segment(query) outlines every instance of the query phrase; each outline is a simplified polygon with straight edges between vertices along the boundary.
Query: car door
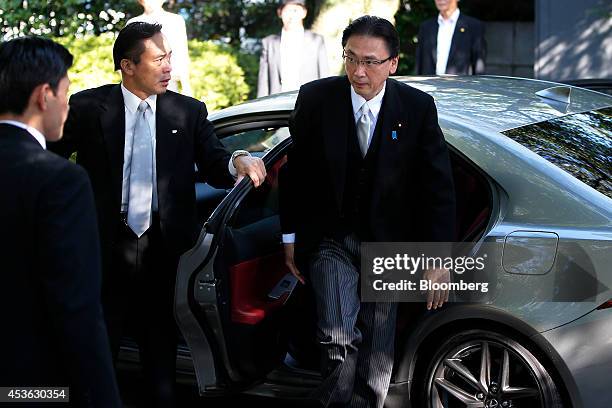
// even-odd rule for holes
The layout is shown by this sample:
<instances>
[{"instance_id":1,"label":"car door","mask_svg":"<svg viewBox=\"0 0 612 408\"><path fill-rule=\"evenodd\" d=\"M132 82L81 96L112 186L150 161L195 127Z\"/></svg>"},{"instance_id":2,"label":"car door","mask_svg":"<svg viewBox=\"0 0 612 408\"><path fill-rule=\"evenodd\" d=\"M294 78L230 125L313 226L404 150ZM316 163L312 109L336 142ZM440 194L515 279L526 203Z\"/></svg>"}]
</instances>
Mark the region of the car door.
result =
<instances>
[{"instance_id":1,"label":"car door","mask_svg":"<svg viewBox=\"0 0 612 408\"><path fill-rule=\"evenodd\" d=\"M278 209L278 171L284 160L286 150L290 144L287 122L288 112L283 119L271 118L247 119L230 125L216 124L221 139L229 150L244 149L263 158L268 174L265 183L256 190L248 177L229 192L207 217L195 247L182 256L178 268L175 299L175 314L180 329L190 350L201 394L224 388L243 387L261 378L283 360L286 350L283 329L287 318L286 307L288 298L296 282L284 265ZM200 186L198 195L206 190ZM209 190L204 199L210 198Z\"/></svg>"}]
</instances>

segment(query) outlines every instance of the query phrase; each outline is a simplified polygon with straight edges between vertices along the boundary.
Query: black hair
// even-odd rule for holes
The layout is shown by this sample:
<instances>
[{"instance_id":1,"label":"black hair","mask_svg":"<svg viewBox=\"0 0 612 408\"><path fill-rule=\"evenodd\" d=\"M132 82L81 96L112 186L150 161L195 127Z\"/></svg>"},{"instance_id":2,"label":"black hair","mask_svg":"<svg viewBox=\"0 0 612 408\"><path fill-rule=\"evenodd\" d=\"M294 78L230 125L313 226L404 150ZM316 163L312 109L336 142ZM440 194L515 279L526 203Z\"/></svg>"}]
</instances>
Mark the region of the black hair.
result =
<instances>
[{"instance_id":1,"label":"black hair","mask_svg":"<svg viewBox=\"0 0 612 408\"><path fill-rule=\"evenodd\" d=\"M366 15L353 21L344 29L342 37L342 46L345 47L350 37L354 35L361 35L381 38L385 41L390 57L397 57L399 54L400 42L398 33L394 26L386 19L374 16Z\"/></svg>"},{"instance_id":2,"label":"black hair","mask_svg":"<svg viewBox=\"0 0 612 408\"><path fill-rule=\"evenodd\" d=\"M113 47L113 57L115 70L121 70L120 62L124 59L132 60L137 65L140 61L140 56L144 51L144 47L143 40L150 38L161 31L162 27L160 24L154 24L143 22L134 22L124 27L119 33Z\"/></svg>"},{"instance_id":3,"label":"black hair","mask_svg":"<svg viewBox=\"0 0 612 408\"><path fill-rule=\"evenodd\" d=\"M57 92L58 86L62 78L66 77L68 69L72 66L73 57L65 47L45 38L32 36L14 39L0 44L0 113L11 113L19 115L23 114L28 104L31 95L35 88L42 84L49 84L54 94Z\"/></svg>"}]
</instances>

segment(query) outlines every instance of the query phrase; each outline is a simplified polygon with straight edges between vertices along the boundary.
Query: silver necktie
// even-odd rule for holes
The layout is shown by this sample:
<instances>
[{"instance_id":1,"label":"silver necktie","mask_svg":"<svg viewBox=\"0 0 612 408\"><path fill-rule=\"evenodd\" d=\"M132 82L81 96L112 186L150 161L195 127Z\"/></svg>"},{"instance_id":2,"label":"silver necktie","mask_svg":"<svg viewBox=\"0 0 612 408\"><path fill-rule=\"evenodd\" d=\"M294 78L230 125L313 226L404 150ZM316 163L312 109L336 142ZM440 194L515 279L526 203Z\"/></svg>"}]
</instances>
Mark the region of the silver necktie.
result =
<instances>
[{"instance_id":1,"label":"silver necktie","mask_svg":"<svg viewBox=\"0 0 612 408\"><path fill-rule=\"evenodd\" d=\"M357 124L357 133L359 144L363 158L367 154L371 123L369 115L369 106L365 102L361 109L361 116Z\"/></svg>"},{"instance_id":2,"label":"silver necktie","mask_svg":"<svg viewBox=\"0 0 612 408\"><path fill-rule=\"evenodd\" d=\"M127 220L128 224L135 234L139 237L151 226L151 213L153 182L153 150L151 133L145 115L149 106L146 101L142 101L139 105L134 129L129 184L129 195Z\"/></svg>"}]
</instances>

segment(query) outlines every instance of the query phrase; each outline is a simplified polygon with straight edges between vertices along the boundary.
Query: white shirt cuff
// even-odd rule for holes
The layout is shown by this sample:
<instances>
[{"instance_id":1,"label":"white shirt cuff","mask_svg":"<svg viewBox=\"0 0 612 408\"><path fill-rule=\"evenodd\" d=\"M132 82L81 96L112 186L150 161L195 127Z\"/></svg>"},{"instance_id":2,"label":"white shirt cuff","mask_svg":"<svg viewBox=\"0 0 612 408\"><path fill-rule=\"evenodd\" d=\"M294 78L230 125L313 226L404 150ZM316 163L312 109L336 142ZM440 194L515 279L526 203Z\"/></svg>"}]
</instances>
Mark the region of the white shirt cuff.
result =
<instances>
[{"instance_id":1,"label":"white shirt cuff","mask_svg":"<svg viewBox=\"0 0 612 408\"><path fill-rule=\"evenodd\" d=\"M285 244L295 243L295 233L292 233L288 234L282 234L282 243Z\"/></svg>"},{"instance_id":2,"label":"white shirt cuff","mask_svg":"<svg viewBox=\"0 0 612 408\"><path fill-rule=\"evenodd\" d=\"M237 157L237 153L241 153L239 155L251 156L251 155L248 151L242 150L238 150L234 152L230 158L228 165L228 169L230 174L235 178L237 178L238 174L233 162L236 157Z\"/></svg>"}]
</instances>

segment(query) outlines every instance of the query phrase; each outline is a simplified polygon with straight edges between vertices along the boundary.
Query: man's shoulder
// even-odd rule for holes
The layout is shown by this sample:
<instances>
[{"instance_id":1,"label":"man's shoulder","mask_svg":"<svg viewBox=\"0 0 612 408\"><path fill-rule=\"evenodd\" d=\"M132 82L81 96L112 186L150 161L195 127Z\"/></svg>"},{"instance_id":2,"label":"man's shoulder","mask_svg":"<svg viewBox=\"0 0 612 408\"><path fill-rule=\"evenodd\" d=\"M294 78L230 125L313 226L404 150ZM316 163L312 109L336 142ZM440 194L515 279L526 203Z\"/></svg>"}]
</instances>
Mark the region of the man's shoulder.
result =
<instances>
[{"instance_id":1,"label":"man's shoulder","mask_svg":"<svg viewBox=\"0 0 612 408\"><path fill-rule=\"evenodd\" d=\"M324 39L325 38L321 35L310 30L306 30L305 29L304 34L306 37L312 39L310 40L323 41Z\"/></svg>"},{"instance_id":2,"label":"man's shoulder","mask_svg":"<svg viewBox=\"0 0 612 408\"><path fill-rule=\"evenodd\" d=\"M344 76L331 76L312 81L305 84L300 88L300 93L311 94L318 94L325 93L338 92L349 86L348 79Z\"/></svg>"},{"instance_id":3,"label":"man's shoulder","mask_svg":"<svg viewBox=\"0 0 612 408\"><path fill-rule=\"evenodd\" d=\"M426 19L422 22L420 26L421 29L436 29L437 31L438 25L438 18L437 16Z\"/></svg>"},{"instance_id":4,"label":"man's shoulder","mask_svg":"<svg viewBox=\"0 0 612 408\"><path fill-rule=\"evenodd\" d=\"M164 104L173 106L178 109L185 109L190 110L195 109L199 110L203 104L203 102L190 96L188 96L169 90L164 93L159 95L158 96L158 105L161 100Z\"/></svg>"},{"instance_id":5,"label":"man's shoulder","mask_svg":"<svg viewBox=\"0 0 612 408\"><path fill-rule=\"evenodd\" d=\"M104 101L112 91L120 86L119 84L107 84L99 87L87 89L78 92L72 95L70 99L71 103L76 101L83 102L95 102Z\"/></svg>"},{"instance_id":6,"label":"man's shoulder","mask_svg":"<svg viewBox=\"0 0 612 408\"><path fill-rule=\"evenodd\" d=\"M270 34L262 39L262 43L268 44L276 41L280 41L280 34Z\"/></svg>"}]
</instances>

